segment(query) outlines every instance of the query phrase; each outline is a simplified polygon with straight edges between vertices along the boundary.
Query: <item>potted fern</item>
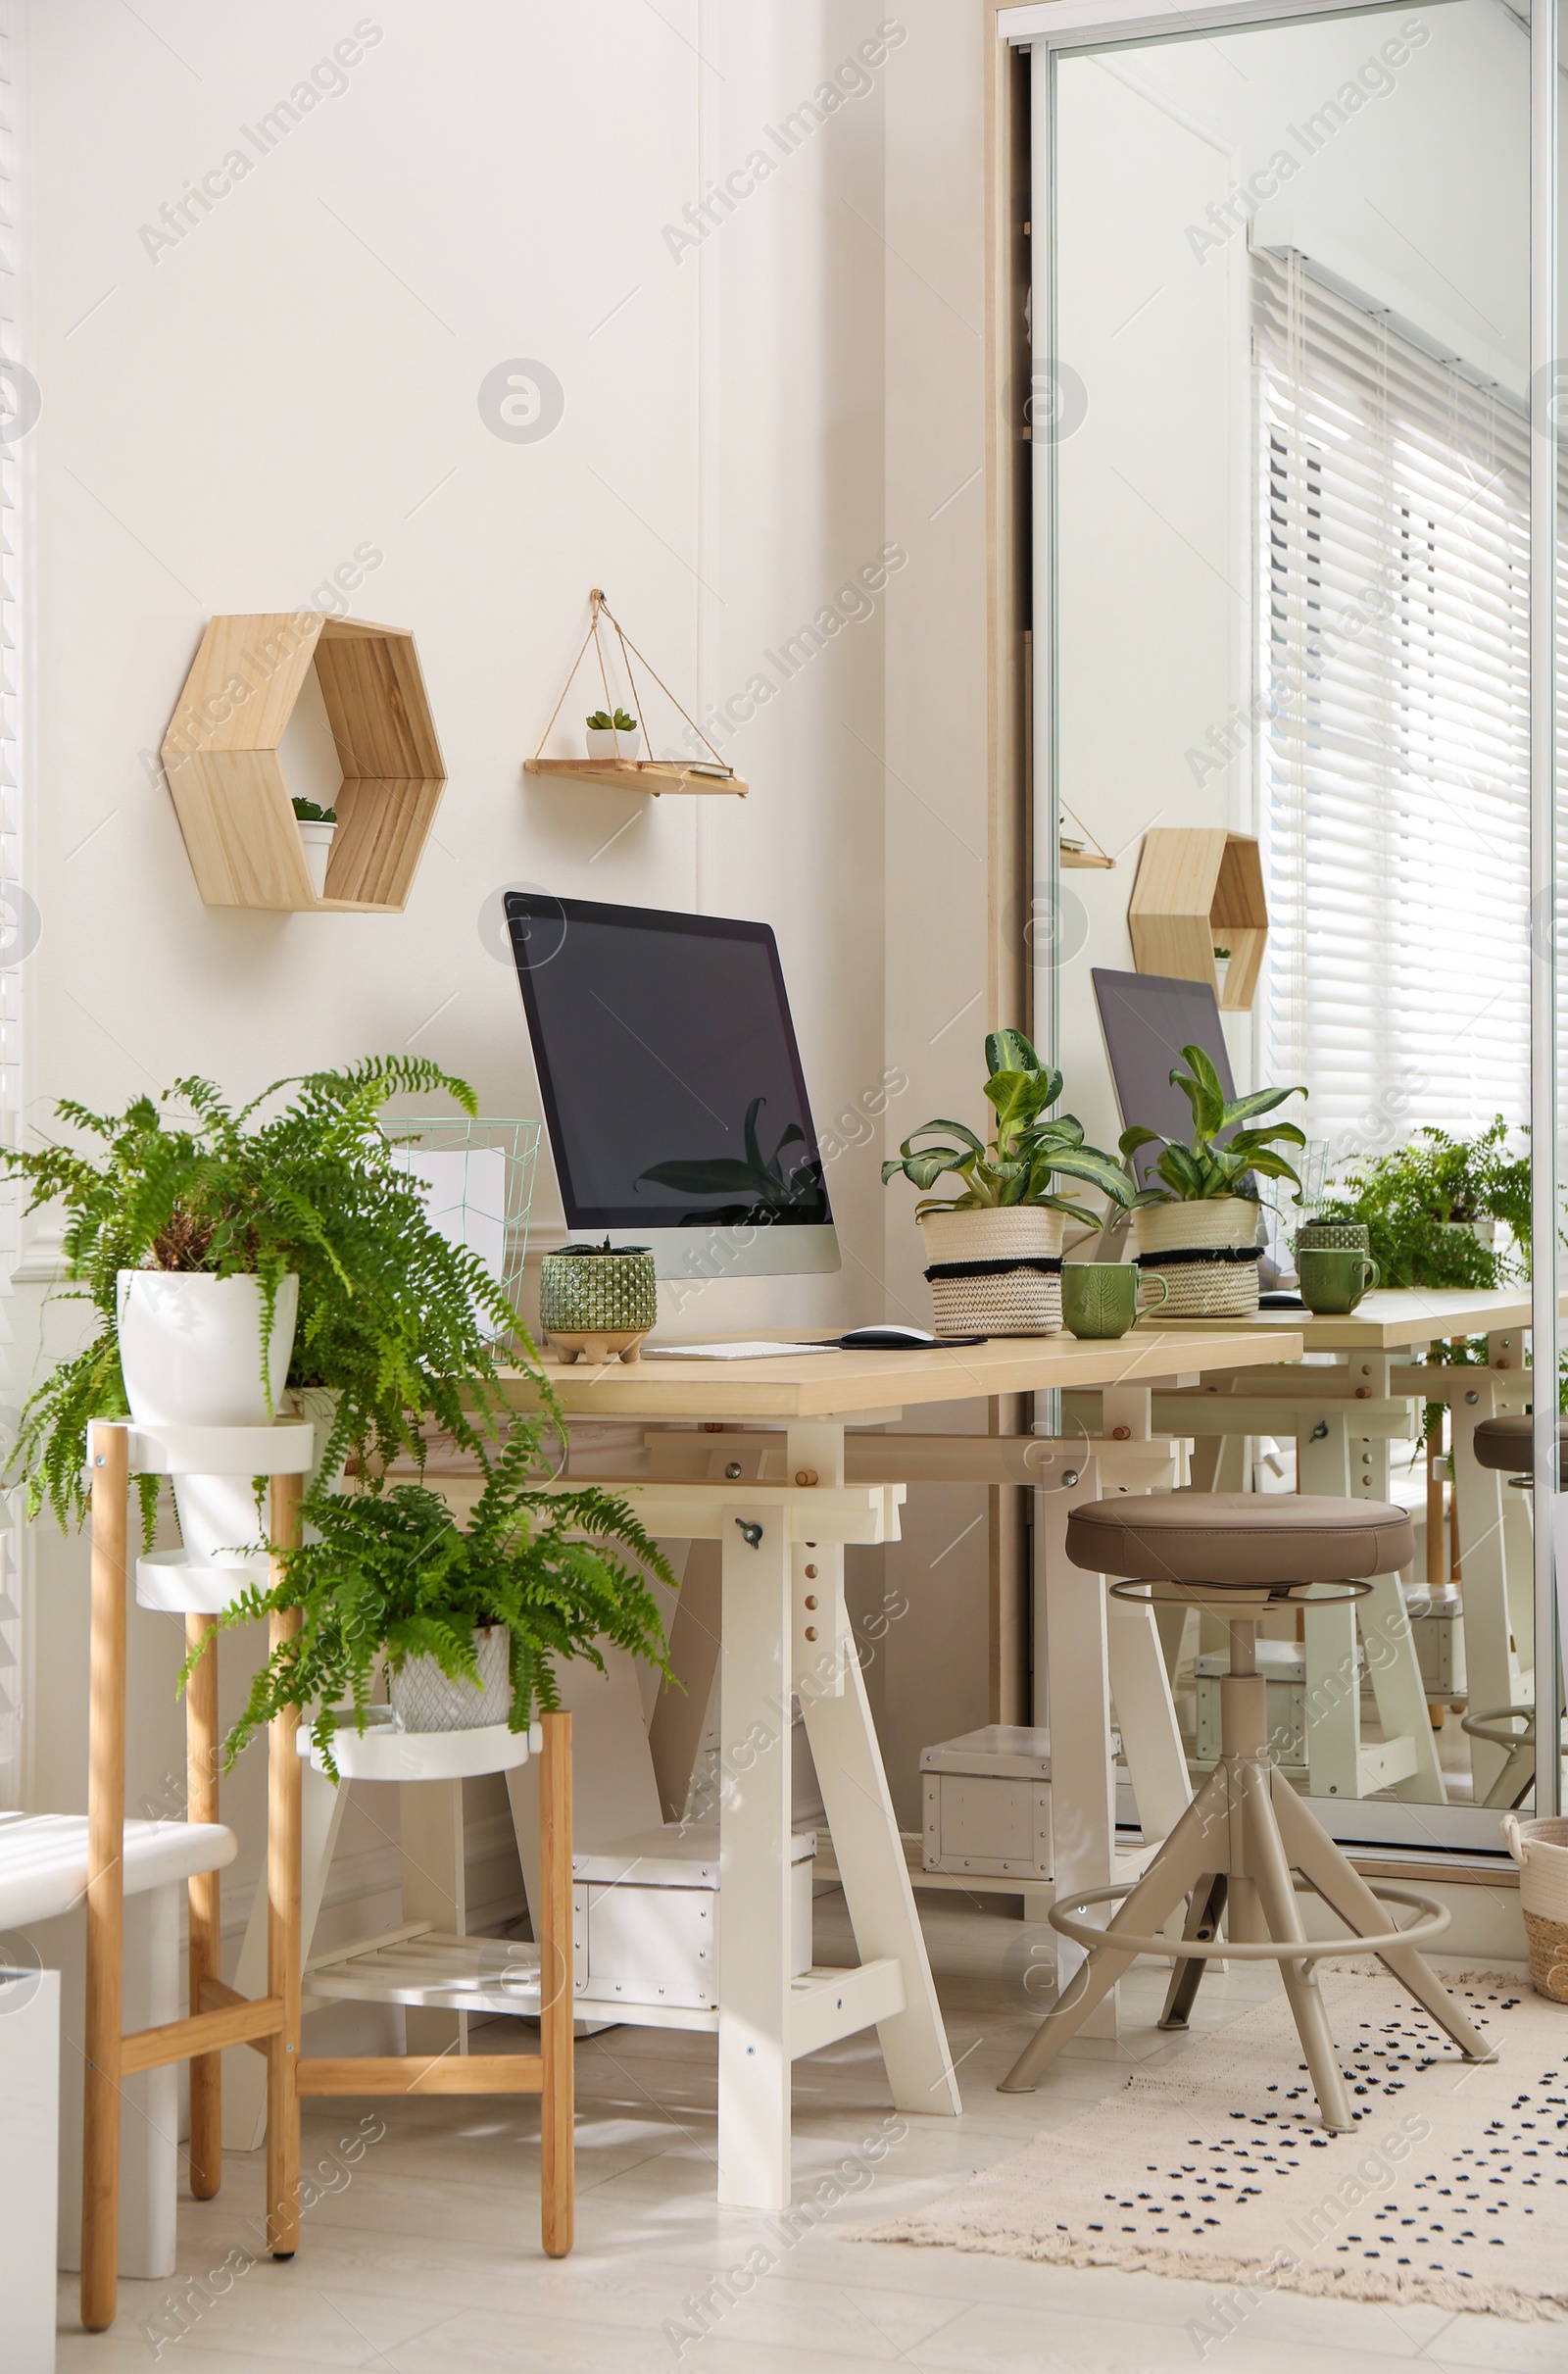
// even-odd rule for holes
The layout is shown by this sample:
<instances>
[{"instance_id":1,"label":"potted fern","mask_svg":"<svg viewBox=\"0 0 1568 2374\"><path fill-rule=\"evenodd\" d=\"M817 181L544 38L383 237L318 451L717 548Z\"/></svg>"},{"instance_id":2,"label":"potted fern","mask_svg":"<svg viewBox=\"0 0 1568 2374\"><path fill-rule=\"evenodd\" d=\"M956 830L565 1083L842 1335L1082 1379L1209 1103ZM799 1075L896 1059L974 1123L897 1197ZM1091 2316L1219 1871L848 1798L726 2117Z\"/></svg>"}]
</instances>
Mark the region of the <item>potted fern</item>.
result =
<instances>
[{"instance_id":1,"label":"potted fern","mask_svg":"<svg viewBox=\"0 0 1568 2374\"><path fill-rule=\"evenodd\" d=\"M927 1197L915 1210L925 1243L937 1334L1052 1334L1061 1327L1060 1268L1064 1223L1068 1216L1091 1218L1072 1191L1057 1191L1057 1178L1077 1180L1098 1188L1121 1211L1134 1205L1135 1185L1113 1157L1086 1144L1082 1124L1070 1114L1050 1114L1063 1088L1060 1071L1043 1063L1024 1034L1008 1029L987 1035L985 1094L995 1112L993 1134L987 1142L961 1122L936 1118L904 1140L899 1159L882 1163L883 1184L902 1174ZM959 1192L950 1197L926 1194L942 1178L952 1178Z\"/></svg>"},{"instance_id":2,"label":"potted fern","mask_svg":"<svg viewBox=\"0 0 1568 2374\"><path fill-rule=\"evenodd\" d=\"M395 1724L410 1734L490 1727L525 1731L536 1713L560 1706L555 1661L583 1656L603 1669L602 1642L668 1670L663 1630L646 1576L675 1587L665 1558L626 1504L593 1485L563 1492L542 1489L539 1425L519 1419L501 1450L481 1448L476 1456L484 1483L466 1524L422 1482L394 1482L369 1491L309 1495L302 1511L319 1538L281 1553L276 1583L251 1586L220 1617L223 1624L249 1622L277 1610L298 1609L300 1622L254 1677L244 1712L224 1744L228 1766L258 1730L291 1707L309 1713L318 1760L335 1779L334 1736L348 1726L366 1732L380 1672L385 1667Z\"/></svg>"},{"instance_id":3,"label":"potted fern","mask_svg":"<svg viewBox=\"0 0 1568 2374\"><path fill-rule=\"evenodd\" d=\"M1181 1051L1189 1069L1172 1068L1168 1079L1186 1095L1194 1116L1191 1143L1168 1139L1142 1124L1126 1128L1119 1141L1134 1204L1133 1254L1141 1267L1160 1273L1168 1288L1165 1316L1242 1317L1257 1310L1260 1206L1255 1182L1258 1177L1286 1178L1300 1192L1299 1176L1277 1145L1305 1146L1304 1133L1294 1123L1278 1122L1261 1129L1242 1125L1272 1112L1302 1088L1267 1088L1238 1099L1227 1099L1212 1061L1199 1045L1188 1045ZM1161 1149L1152 1167L1155 1183L1137 1189L1133 1159L1152 1145Z\"/></svg>"},{"instance_id":4,"label":"potted fern","mask_svg":"<svg viewBox=\"0 0 1568 2374\"><path fill-rule=\"evenodd\" d=\"M193 1077L106 1116L68 1100L55 1110L76 1140L0 1154L4 1170L26 1181L29 1212L56 1203L66 1208L65 1263L98 1321L92 1340L40 1382L24 1410L13 1464L25 1476L30 1515L47 1503L64 1527L84 1516L82 1455L86 1424L95 1417L229 1426L269 1422L288 1386L330 1389L336 1410L316 1450L330 1472L351 1454L374 1470L404 1450L422 1459L424 1420L476 1449L504 1409L496 1362L518 1331L515 1314L479 1261L431 1227L417 1182L399 1166L377 1119L393 1095L443 1091L473 1114L473 1091L429 1061L402 1056L278 1082L237 1112L211 1082ZM188 1560L201 1564L259 1572L266 1554L257 1503L244 1478L180 1478L174 1492ZM144 1536L151 1543L158 1485L142 1478Z\"/></svg>"}]
</instances>

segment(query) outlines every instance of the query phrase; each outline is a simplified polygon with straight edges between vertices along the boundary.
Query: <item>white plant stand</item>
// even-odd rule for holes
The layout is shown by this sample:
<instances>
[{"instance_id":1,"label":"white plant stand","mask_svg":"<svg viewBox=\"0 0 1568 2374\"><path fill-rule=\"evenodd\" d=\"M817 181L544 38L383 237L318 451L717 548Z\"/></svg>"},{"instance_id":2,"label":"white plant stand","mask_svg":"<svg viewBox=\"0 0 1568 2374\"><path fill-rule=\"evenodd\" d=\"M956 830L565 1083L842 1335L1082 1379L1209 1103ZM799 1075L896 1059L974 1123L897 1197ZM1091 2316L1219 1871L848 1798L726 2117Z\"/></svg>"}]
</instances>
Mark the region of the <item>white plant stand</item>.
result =
<instances>
[{"instance_id":1,"label":"white plant stand","mask_svg":"<svg viewBox=\"0 0 1568 2374\"><path fill-rule=\"evenodd\" d=\"M314 1428L301 1423L216 1429L95 1421L86 1434L92 1511L91 1698L87 1821L81 2316L88 2331L106 2330L117 2310L122 2097L126 2078L190 2063L192 2193L210 2199L220 2186L220 2047L251 2043L268 2056L270 2112L266 2205L269 2241L275 2256L293 2256L298 2231L299 2079L297 1949L299 1792L290 1730L274 1723L270 1740L268 1888L270 1922L267 1994L250 2002L222 1984L219 1974L220 1913L217 1855L190 1877L188 2013L125 2032L124 1948L127 1830L124 1818L126 1621L129 1558L126 1500L130 1474L270 1476L271 1536L284 1546L297 1539L300 1479L312 1464ZM184 1610L188 1646L199 1655L186 1690L187 1813L191 1825L215 1825L218 1809L218 1712L214 1596L239 1587L235 1570L166 1558L157 1561L157 1606ZM287 1617L272 1618L273 1646L294 1627Z\"/></svg>"}]
</instances>

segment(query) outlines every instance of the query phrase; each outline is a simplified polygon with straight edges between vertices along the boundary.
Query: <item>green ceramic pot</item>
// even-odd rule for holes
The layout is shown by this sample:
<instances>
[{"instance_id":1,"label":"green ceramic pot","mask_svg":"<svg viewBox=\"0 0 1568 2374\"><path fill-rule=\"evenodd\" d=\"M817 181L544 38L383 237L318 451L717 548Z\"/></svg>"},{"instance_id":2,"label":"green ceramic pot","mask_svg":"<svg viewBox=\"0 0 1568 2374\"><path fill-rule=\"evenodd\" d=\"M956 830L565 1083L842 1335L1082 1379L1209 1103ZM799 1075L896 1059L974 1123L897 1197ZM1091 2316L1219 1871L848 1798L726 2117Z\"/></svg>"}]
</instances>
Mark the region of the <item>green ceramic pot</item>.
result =
<instances>
[{"instance_id":1,"label":"green ceramic pot","mask_svg":"<svg viewBox=\"0 0 1568 2374\"><path fill-rule=\"evenodd\" d=\"M622 1353L651 1330L657 1319L657 1288L654 1257L648 1249L577 1244L544 1256L541 1268L540 1312L542 1330L563 1346L574 1339L609 1337L628 1339L612 1348Z\"/></svg>"},{"instance_id":2,"label":"green ceramic pot","mask_svg":"<svg viewBox=\"0 0 1568 2374\"><path fill-rule=\"evenodd\" d=\"M1305 1222L1298 1232L1295 1242L1297 1254L1306 1251L1330 1251L1368 1254L1370 1250L1370 1233L1366 1224L1332 1221Z\"/></svg>"}]
</instances>

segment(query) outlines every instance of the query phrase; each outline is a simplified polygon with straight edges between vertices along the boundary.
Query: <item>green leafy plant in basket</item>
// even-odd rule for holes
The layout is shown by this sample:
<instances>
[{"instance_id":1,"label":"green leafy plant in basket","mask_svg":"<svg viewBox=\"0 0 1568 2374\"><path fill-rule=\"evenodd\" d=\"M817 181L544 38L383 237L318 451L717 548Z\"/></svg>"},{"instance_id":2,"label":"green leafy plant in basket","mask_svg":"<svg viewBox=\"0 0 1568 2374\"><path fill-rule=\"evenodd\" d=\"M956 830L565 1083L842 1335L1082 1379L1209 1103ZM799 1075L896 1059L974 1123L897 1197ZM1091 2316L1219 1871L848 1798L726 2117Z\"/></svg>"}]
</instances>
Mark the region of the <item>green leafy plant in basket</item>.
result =
<instances>
[{"instance_id":1,"label":"green leafy plant in basket","mask_svg":"<svg viewBox=\"0 0 1568 2374\"><path fill-rule=\"evenodd\" d=\"M1135 1156L1155 1144L1162 1150L1152 1167L1159 1184L1138 1189L1128 1200L1140 1205L1205 1201L1234 1196L1256 1198L1255 1178L1288 1179L1300 1199L1300 1178L1288 1158L1274 1150L1281 1144L1303 1148L1305 1135L1295 1123L1279 1122L1262 1129L1241 1126L1271 1112L1304 1088L1266 1088L1236 1099L1227 1099L1213 1062L1200 1046L1190 1044L1181 1050L1189 1069L1172 1068L1168 1079L1184 1093L1192 1110L1194 1126L1190 1143L1168 1138L1141 1124L1126 1128L1117 1142L1131 1181Z\"/></svg>"},{"instance_id":2,"label":"green leafy plant in basket","mask_svg":"<svg viewBox=\"0 0 1568 2374\"><path fill-rule=\"evenodd\" d=\"M484 1485L466 1524L422 1482L397 1482L378 1492L312 1493L301 1513L319 1538L279 1554L279 1579L269 1589L253 1586L220 1614L221 1625L250 1622L280 1610L297 1610L301 1621L253 1679L245 1710L223 1745L227 1768L258 1730L292 1707L309 1715L323 1764L336 1777L332 1736L351 1722L363 1733L380 1665L400 1669L411 1657L431 1656L450 1679L478 1681L473 1632L501 1624L509 1633L510 1728L523 1731L537 1711L560 1706L556 1660L584 1657L603 1669L602 1642L668 1670L663 1626L646 1575L676 1587L668 1562L626 1504L595 1486L554 1492L541 1488L539 1427L529 1420L515 1423L503 1449L477 1454Z\"/></svg>"},{"instance_id":3,"label":"green leafy plant in basket","mask_svg":"<svg viewBox=\"0 0 1568 2374\"><path fill-rule=\"evenodd\" d=\"M988 1034L984 1045L988 1075L984 1091L997 1115L989 1143L961 1122L934 1118L903 1141L899 1158L882 1163L883 1184L902 1174L926 1196L915 1214L1027 1206L1078 1215L1083 1208L1075 1195L1055 1191L1056 1177L1075 1179L1100 1189L1113 1205L1126 1210L1134 1202L1134 1186L1113 1157L1086 1144L1083 1126L1072 1114L1050 1114L1062 1090L1062 1073L1042 1062L1023 1033L1009 1029ZM946 1177L958 1189L953 1196L933 1196L927 1192Z\"/></svg>"},{"instance_id":4,"label":"green leafy plant in basket","mask_svg":"<svg viewBox=\"0 0 1568 2374\"><path fill-rule=\"evenodd\" d=\"M118 1343L118 1273L141 1269L256 1276L263 1302L263 1382L278 1287L286 1274L298 1273L301 1299L288 1382L332 1388L341 1396L324 1452L328 1471L351 1454L372 1472L403 1451L421 1460L427 1422L473 1450L493 1438L506 1407L497 1369L503 1357L532 1362L534 1353L507 1300L475 1256L449 1243L431 1226L417 1182L398 1163L378 1117L393 1095L443 1092L472 1116L473 1091L429 1060L390 1056L276 1083L236 1111L212 1082L193 1076L106 1115L67 1099L55 1111L78 1141L0 1154L4 1171L26 1182L29 1212L57 1203L65 1210L64 1259L77 1298L92 1305L99 1325L89 1345L57 1364L24 1406L11 1466L25 1476L30 1514L47 1503L63 1526L84 1515L83 1448L88 1420L128 1416ZM150 1542L158 1480L141 1478L144 1529Z\"/></svg>"}]
</instances>

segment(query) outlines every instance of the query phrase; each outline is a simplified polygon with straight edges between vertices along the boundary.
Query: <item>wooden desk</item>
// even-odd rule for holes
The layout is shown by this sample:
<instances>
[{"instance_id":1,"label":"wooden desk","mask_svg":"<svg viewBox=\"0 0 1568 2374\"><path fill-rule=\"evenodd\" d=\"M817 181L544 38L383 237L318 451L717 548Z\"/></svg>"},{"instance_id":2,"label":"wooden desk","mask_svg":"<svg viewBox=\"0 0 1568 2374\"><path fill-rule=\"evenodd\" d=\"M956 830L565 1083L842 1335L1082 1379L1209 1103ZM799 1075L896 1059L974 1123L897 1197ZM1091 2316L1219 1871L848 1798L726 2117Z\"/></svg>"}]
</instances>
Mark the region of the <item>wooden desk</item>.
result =
<instances>
[{"instance_id":1,"label":"wooden desk","mask_svg":"<svg viewBox=\"0 0 1568 2374\"><path fill-rule=\"evenodd\" d=\"M1067 1336L1006 1339L976 1347L887 1353L822 1352L751 1361L648 1359L599 1367L544 1362L551 1385L569 1415L772 1426L785 1434L785 1482L629 1479L622 1489L654 1532L681 1539L698 1523L721 1544L721 1893L724 1938L719 1978L719 2201L731 2205L777 2210L791 2198L791 2058L875 2023L896 2105L908 2112L957 2114L960 2102L844 1601L844 1541L888 1536L855 1527L882 1485L847 1483L845 1436L853 1422L883 1424L909 1407L1064 1388L1102 1390L1130 1439L1149 1439L1152 1388L1295 1357L1300 1334L1241 1324L1196 1336L1144 1328L1115 1343L1081 1343ZM1100 1493L1099 1460L1072 1440L1042 1447L1038 1482L1048 1543L1044 1611L1050 1634L1057 1886L1104 1885L1113 1875L1105 1590L1065 1564L1059 1546L1067 1508ZM790 1692L799 1693L851 1919L866 1975L836 2002L824 1971L792 1990L789 1975ZM533 1381L519 1371L511 1382L517 1408L538 1406ZM898 1436L878 1438L895 1457Z\"/></svg>"},{"instance_id":2,"label":"wooden desk","mask_svg":"<svg viewBox=\"0 0 1568 2374\"><path fill-rule=\"evenodd\" d=\"M1531 1308L1528 1290L1414 1289L1378 1290L1367 1295L1353 1313L1324 1316L1303 1311L1264 1310L1246 1321L1201 1319L1164 1321L1161 1332L1182 1338L1222 1334L1241 1326L1285 1337L1299 1336L1306 1352L1382 1352L1405 1350L1462 1335L1519 1333L1531 1327ZM1146 1329L1141 1322L1134 1335L1142 1336ZM1281 1358L1300 1357L1282 1350Z\"/></svg>"}]
</instances>

